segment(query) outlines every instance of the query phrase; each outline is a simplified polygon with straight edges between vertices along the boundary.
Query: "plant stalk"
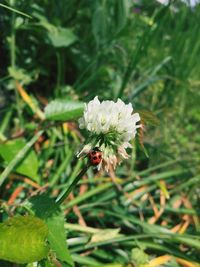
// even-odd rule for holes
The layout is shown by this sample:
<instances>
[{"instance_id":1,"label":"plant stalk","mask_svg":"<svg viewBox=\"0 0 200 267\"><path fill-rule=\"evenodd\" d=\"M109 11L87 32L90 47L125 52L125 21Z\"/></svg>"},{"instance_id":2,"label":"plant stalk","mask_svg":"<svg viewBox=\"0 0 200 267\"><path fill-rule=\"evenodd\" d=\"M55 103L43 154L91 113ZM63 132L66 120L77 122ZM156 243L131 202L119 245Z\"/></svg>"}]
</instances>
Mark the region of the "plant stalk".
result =
<instances>
[{"instance_id":1,"label":"plant stalk","mask_svg":"<svg viewBox=\"0 0 200 267\"><path fill-rule=\"evenodd\" d=\"M15 21L16 15L13 11L12 13L11 22L11 28L10 45L10 64L13 70L14 69L16 68L16 36ZM15 81L13 81L13 85L15 89L16 107L17 112L20 123L22 122L22 119L20 105L20 101L19 94L15 85ZM10 0L10 4L11 8L14 7L15 7L15 0Z\"/></svg>"},{"instance_id":2,"label":"plant stalk","mask_svg":"<svg viewBox=\"0 0 200 267\"><path fill-rule=\"evenodd\" d=\"M70 193L77 184L79 181L89 168L90 166L90 164L87 164L80 172L70 185L66 190L64 193L59 196L58 197L56 200L56 205L60 206L69 195Z\"/></svg>"},{"instance_id":3,"label":"plant stalk","mask_svg":"<svg viewBox=\"0 0 200 267\"><path fill-rule=\"evenodd\" d=\"M42 130L33 136L33 137L18 153L12 160L13 161L10 161L8 165L2 173L1 172L0 179L0 187L4 182L5 180L8 176L15 168L20 161L23 160L26 155L29 151L33 145L38 139L42 134L43 132Z\"/></svg>"}]
</instances>

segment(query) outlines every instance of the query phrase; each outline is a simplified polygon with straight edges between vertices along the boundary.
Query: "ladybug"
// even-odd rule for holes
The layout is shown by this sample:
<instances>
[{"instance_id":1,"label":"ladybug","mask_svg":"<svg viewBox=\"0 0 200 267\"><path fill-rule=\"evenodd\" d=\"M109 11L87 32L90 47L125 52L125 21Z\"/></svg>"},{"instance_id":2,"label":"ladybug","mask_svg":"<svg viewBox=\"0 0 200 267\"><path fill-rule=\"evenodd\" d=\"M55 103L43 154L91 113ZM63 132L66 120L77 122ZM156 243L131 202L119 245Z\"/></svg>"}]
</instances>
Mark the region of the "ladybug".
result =
<instances>
[{"instance_id":1,"label":"ladybug","mask_svg":"<svg viewBox=\"0 0 200 267\"><path fill-rule=\"evenodd\" d=\"M93 148L93 149L89 151L88 155L89 161L91 165L96 166L100 164L102 160L102 154L101 150L97 147Z\"/></svg>"}]
</instances>

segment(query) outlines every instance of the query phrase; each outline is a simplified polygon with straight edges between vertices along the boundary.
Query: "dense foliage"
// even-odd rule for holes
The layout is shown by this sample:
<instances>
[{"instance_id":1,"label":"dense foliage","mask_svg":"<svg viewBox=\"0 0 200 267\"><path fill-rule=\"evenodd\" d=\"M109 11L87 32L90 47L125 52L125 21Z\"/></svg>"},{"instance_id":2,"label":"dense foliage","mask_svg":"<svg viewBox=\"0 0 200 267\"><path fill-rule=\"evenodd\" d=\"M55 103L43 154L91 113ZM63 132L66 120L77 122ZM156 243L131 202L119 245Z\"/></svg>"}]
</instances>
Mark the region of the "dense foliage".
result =
<instances>
[{"instance_id":1,"label":"dense foliage","mask_svg":"<svg viewBox=\"0 0 200 267\"><path fill-rule=\"evenodd\" d=\"M0 217L0 266L44 266L131 266L142 267L165 266L174 267L181 266L192 267L199 266L200 258L199 183L200 144L199 127L200 122L199 105L200 101L199 80L200 62L198 58L200 51L200 6L191 7L181 1L172 1L166 6L155 1L111 0L78 0L58 1L50 0L36 1L10 0L0 2L0 24L1 28L0 51L1 55L0 68ZM76 155L83 145L86 132L79 129L77 122L83 111L83 102L87 102L97 96L101 99L115 100L120 97L126 103L131 103L140 114L146 130L135 139L130 158L117 167L116 173L110 174L90 168L86 172L76 187L70 187L86 164L86 159L77 159ZM12 238L16 241L16 246L10 245ZM33 259L39 262L35 265L31 263ZM37 232L35 221L40 225Z\"/></svg>"}]
</instances>

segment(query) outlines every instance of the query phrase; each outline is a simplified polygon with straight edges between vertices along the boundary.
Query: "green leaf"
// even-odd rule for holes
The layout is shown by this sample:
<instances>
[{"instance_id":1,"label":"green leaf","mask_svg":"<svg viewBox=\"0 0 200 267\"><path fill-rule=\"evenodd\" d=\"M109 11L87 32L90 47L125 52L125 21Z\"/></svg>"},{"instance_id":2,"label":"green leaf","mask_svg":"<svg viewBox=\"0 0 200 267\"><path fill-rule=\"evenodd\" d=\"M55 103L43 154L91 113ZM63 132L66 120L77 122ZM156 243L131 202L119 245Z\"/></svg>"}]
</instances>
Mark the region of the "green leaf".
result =
<instances>
[{"instance_id":1,"label":"green leaf","mask_svg":"<svg viewBox=\"0 0 200 267\"><path fill-rule=\"evenodd\" d=\"M38 161L37 156L34 150L32 149L26 154L25 158L20 161L15 170L16 172L29 177L38 182L39 179L37 174L38 170ZM5 142L7 143L1 144L0 145L0 155L4 160L6 164L7 164L13 160L17 155L21 149L26 146L26 141L23 139L16 139L16 140Z\"/></svg>"},{"instance_id":2,"label":"green leaf","mask_svg":"<svg viewBox=\"0 0 200 267\"><path fill-rule=\"evenodd\" d=\"M98 232L94 233L90 241L90 243L100 242L105 241L111 239L113 239L120 236L119 231L121 230L118 228L116 229L111 229L99 230Z\"/></svg>"},{"instance_id":3,"label":"green leaf","mask_svg":"<svg viewBox=\"0 0 200 267\"><path fill-rule=\"evenodd\" d=\"M46 257L48 253L49 249L47 245L46 240L48 233L48 228L46 224L40 219L33 216L17 216L12 218L11 218L4 222L0 224L0 259L6 260L8 261L22 264L23 263L28 263L38 261Z\"/></svg>"},{"instance_id":4,"label":"green leaf","mask_svg":"<svg viewBox=\"0 0 200 267\"><path fill-rule=\"evenodd\" d=\"M47 36L50 43L51 44L55 47L67 47L74 43L77 39L76 35L69 29L65 28L59 28L53 27L53 29L52 30L47 32Z\"/></svg>"},{"instance_id":5,"label":"green leaf","mask_svg":"<svg viewBox=\"0 0 200 267\"><path fill-rule=\"evenodd\" d=\"M77 36L74 34L72 30L68 28L58 27L57 27L49 22L46 17L43 13L44 10L39 7L39 6L34 4L35 9L33 13L33 16L36 17L39 21L38 26L40 26L44 28L46 33L46 35L45 35L47 43L51 45L56 48L63 47L67 47L69 46L78 40Z\"/></svg>"},{"instance_id":6,"label":"green leaf","mask_svg":"<svg viewBox=\"0 0 200 267\"><path fill-rule=\"evenodd\" d=\"M135 248L131 250L131 259L136 266L140 266L142 264L148 263L149 258L147 254L141 249L137 248Z\"/></svg>"},{"instance_id":7,"label":"green leaf","mask_svg":"<svg viewBox=\"0 0 200 267\"><path fill-rule=\"evenodd\" d=\"M72 261L71 256L68 250L66 242L66 235L64 226L65 220L64 222L64 217L63 215L55 204L54 200L50 198L47 194L42 194L44 195L37 196L32 198L31 200L32 208L36 215L44 220L48 226L49 232L47 239L48 239L50 246L51 249L56 253L56 257L57 257L59 261L62 261L62 266L74 266Z\"/></svg>"},{"instance_id":8,"label":"green leaf","mask_svg":"<svg viewBox=\"0 0 200 267\"><path fill-rule=\"evenodd\" d=\"M128 16L129 7L128 2L128 0L119 0L117 1L116 2L116 24L117 32L118 32L123 29L126 24Z\"/></svg>"},{"instance_id":9,"label":"green leaf","mask_svg":"<svg viewBox=\"0 0 200 267\"><path fill-rule=\"evenodd\" d=\"M52 120L59 120L63 121L72 120L76 119L82 116L84 107L84 103L80 102L77 102L61 100L58 99L51 102L46 106L45 111L45 115L47 119Z\"/></svg>"},{"instance_id":10,"label":"green leaf","mask_svg":"<svg viewBox=\"0 0 200 267\"><path fill-rule=\"evenodd\" d=\"M9 74L12 78L16 80L24 82L22 83L25 84L30 84L33 79L32 74L33 76L33 74L29 72L28 74L24 69L20 68L13 67L9 67L8 70Z\"/></svg>"}]
</instances>

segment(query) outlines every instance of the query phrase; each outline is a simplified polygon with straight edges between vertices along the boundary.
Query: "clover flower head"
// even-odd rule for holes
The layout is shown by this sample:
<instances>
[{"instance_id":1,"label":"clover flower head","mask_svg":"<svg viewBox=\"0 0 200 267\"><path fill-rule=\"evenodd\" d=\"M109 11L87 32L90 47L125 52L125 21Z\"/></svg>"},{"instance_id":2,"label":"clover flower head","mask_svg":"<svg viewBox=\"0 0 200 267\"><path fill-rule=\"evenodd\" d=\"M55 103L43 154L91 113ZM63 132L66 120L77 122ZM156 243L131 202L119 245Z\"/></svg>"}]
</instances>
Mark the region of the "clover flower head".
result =
<instances>
[{"instance_id":1,"label":"clover flower head","mask_svg":"<svg viewBox=\"0 0 200 267\"><path fill-rule=\"evenodd\" d=\"M116 168L117 164L119 164L122 159L126 159L129 157L126 151L127 148L132 147L130 143L131 140L134 139L138 129L142 124L138 124L140 117L138 113L133 113L133 108L131 103L126 104L120 99L117 100L117 102L111 101L104 101L100 102L97 96L87 104L85 104L85 108L84 112L83 117L79 119L79 127L82 129L86 129L90 133L85 145L82 150L78 155L78 157L82 155L86 154L94 147L98 147L102 152L102 163L98 165L99 170L103 166L107 172L108 171Z\"/></svg>"}]
</instances>

